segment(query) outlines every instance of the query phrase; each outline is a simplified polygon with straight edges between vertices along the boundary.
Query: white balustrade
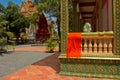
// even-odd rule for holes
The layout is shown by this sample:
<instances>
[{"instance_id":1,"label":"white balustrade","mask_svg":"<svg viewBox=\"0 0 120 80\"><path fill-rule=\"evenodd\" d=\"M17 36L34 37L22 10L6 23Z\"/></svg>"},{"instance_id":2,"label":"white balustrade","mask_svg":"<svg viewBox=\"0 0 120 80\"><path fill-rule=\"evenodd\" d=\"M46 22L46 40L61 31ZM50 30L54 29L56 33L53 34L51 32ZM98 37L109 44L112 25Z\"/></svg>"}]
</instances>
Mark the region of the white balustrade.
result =
<instances>
[{"instance_id":1,"label":"white balustrade","mask_svg":"<svg viewBox=\"0 0 120 80\"><path fill-rule=\"evenodd\" d=\"M108 53L106 54L113 53L113 44L112 46L113 42L113 35L112 34L108 35L96 35L98 34L93 35L89 35L89 32L88 35L82 35L82 40L83 44L81 45L82 49L81 49L83 54L86 53L93 53L100 54L98 53L103 54L105 54Z\"/></svg>"}]
</instances>

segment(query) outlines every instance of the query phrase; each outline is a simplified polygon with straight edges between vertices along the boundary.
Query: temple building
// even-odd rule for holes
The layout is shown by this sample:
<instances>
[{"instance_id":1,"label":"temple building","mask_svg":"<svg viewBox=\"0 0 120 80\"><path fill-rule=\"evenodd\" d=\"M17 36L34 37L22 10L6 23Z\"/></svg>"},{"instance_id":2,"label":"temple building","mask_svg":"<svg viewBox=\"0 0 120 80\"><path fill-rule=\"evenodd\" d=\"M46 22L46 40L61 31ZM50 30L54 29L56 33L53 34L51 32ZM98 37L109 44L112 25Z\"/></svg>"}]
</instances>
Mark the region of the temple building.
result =
<instances>
[{"instance_id":1,"label":"temple building","mask_svg":"<svg viewBox=\"0 0 120 80\"><path fill-rule=\"evenodd\" d=\"M32 40L40 40L45 39L45 40L49 38L50 36L50 32L49 34L48 27L47 20L43 12L38 13L40 14L40 18L39 16L37 21L36 19L36 23L34 23L38 25L35 25L31 23L30 24L29 29L25 29L28 31L26 31L27 35L27 39ZM33 14L37 12L37 5L35 4L33 4L32 0L27 0L26 2L22 2L20 9L20 11L24 16L28 18L32 16Z\"/></svg>"},{"instance_id":2,"label":"temple building","mask_svg":"<svg viewBox=\"0 0 120 80\"><path fill-rule=\"evenodd\" d=\"M74 28L73 26L72 31L82 32L83 30L83 25L82 27L81 23L84 24L87 22L89 22L91 24L92 28L92 32L101 31L111 31L112 29L112 16L111 18L112 14L112 0L86 0L88 1L84 0L80 0L76 1L77 0L71 0L72 2L72 4L69 4L71 3L68 4L72 6L72 10L73 10L71 14L70 11L68 13L73 15L72 25L77 27Z\"/></svg>"},{"instance_id":3,"label":"temple building","mask_svg":"<svg viewBox=\"0 0 120 80\"><path fill-rule=\"evenodd\" d=\"M60 62L60 72L59 74L63 75L67 75L85 77L94 77L114 79L120 79L120 0L61 0L60 4L61 6L61 33L61 52L58 58L59 58ZM86 23L89 23L88 27L91 26L90 30L88 31L83 28Z\"/></svg>"}]
</instances>

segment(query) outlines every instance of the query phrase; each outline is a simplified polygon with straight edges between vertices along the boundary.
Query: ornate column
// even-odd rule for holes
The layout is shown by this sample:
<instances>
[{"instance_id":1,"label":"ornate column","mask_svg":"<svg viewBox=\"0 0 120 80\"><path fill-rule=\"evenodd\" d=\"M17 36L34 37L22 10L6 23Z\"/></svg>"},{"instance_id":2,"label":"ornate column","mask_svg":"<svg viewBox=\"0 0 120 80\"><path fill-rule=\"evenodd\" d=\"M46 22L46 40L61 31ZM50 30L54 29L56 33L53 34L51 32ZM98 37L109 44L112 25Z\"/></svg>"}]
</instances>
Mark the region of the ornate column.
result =
<instances>
[{"instance_id":1,"label":"ornate column","mask_svg":"<svg viewBox=\"0 0 120 80\"><path fill-rule=\"evenodd\" d=\"M61 24L60 22L61 28L61 54L66 54L67 44L67 40L68 28L69 24L68 26L68 0L61 0Z\"/></svg>"},{"instance_id":2,"label":"ornate column","mask_svg":"<svg viewBox=\"0 0 120 80\"><path fill-rule=\"evenodd\" d=\"M114 34L114 54L119 55L120 55L120 0L113 0L113 20Z\"/></svg>"}]
</instances>

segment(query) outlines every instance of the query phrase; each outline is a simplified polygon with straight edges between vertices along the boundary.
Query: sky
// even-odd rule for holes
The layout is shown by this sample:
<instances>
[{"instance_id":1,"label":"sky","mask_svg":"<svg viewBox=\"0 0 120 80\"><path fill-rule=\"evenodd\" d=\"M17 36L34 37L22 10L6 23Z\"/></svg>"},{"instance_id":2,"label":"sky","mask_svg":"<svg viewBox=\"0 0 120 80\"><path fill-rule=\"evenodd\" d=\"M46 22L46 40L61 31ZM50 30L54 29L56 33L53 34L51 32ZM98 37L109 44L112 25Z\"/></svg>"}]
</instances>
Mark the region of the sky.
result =
<instances>
[{"instance_id":1,"label":"sky","mask_svg":"<svg viewBox=\"0 0 120 80\"><path fill-rule=\"evenodd\" d=\"M11 1L19 5L20 5L22 1L26 1L24 0L0 0L0 3L4 5L6 7L9 1Z\"/></svg>"}]
</instances>

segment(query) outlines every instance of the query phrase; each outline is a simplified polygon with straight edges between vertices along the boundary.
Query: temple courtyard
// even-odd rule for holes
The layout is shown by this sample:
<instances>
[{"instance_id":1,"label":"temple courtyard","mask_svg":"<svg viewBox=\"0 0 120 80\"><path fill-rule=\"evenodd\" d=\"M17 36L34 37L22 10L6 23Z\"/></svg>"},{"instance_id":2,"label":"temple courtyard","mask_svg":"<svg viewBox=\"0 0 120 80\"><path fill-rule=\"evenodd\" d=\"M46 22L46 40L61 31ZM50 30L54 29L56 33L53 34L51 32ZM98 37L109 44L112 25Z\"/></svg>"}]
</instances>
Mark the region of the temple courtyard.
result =
<instances>
[{"instance_id":1,"label":"temple courtyard","mask_svg":"<svg viewBox=\"0 0 120 80\"><path fill-rule=\"evenodd\" d=\"M60 63L58 57L59 55L58 48L56 48L54 53L46 53L46 47L42 46L38 46L24 45L20 45L15 47L15 51L14 52L4 53L0 55L0 80L112 80L110 79L91 78L77 77L69 76L65 76L59 75L60 67Z\"/></svg>"}]
</instances>

